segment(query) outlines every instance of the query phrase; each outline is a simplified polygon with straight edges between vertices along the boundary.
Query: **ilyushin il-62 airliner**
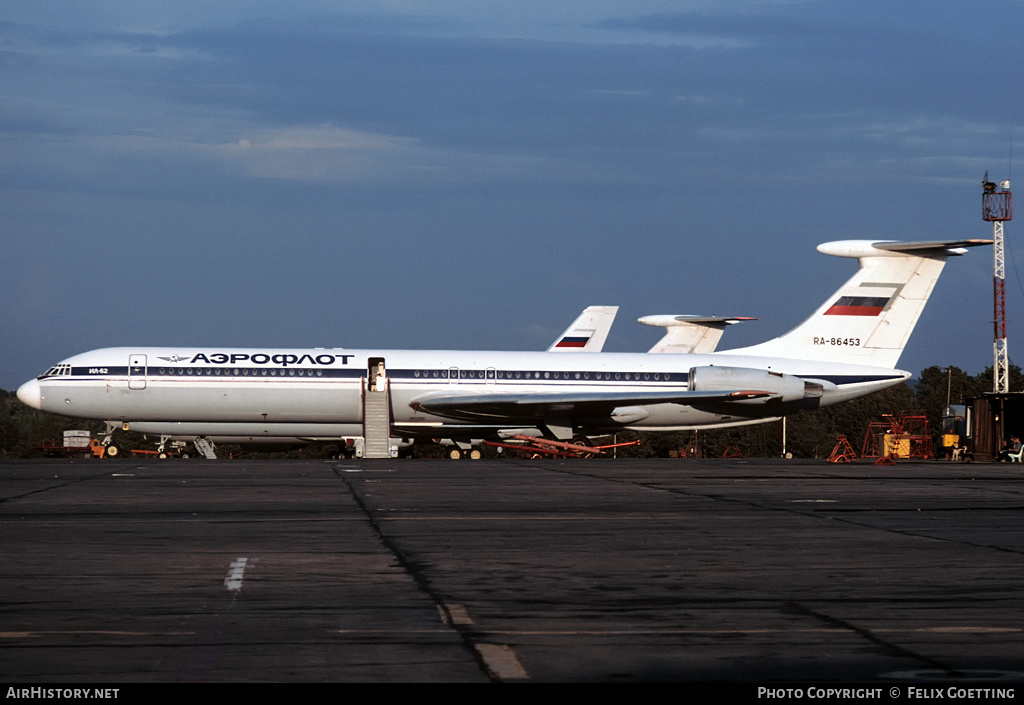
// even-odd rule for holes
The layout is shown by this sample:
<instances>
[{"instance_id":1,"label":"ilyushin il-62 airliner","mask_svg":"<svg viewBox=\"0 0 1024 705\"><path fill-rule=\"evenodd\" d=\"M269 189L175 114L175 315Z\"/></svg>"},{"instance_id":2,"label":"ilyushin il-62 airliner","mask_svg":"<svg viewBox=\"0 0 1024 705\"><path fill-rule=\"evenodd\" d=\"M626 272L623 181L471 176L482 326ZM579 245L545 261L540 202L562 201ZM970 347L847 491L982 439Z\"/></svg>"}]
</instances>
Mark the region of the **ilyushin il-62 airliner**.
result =
<instances>
[{"instance_id":1,"label":"ilyushin il-62 airliner","mask_svg":"<svg viewBox=\"0 0 1024 705\"><path fill-rule=\"evenodd\" d=\"M161 437L161 445L176 440L241 444L304 444L327 442L358 449L364 457L388 457L415 440L441 440L464 450L483 440L529 435L562 440L601 436L625 429L652 431L734 426L758 423L856 398L904 382L911 374L894 368L948 257L991 240L917 242L839 241L817 247L824 254L859 259L859 270L800 325L780 337L753 346L706 353L654 353L552 352L557 347L585 346L584 335L568 335L545 352L433 351L340 349L228 349L213 347L106 348L69 357L19 388L17 397L34 409L107 422L107 442L115 427Z\"/></svg>"}]
</instances>

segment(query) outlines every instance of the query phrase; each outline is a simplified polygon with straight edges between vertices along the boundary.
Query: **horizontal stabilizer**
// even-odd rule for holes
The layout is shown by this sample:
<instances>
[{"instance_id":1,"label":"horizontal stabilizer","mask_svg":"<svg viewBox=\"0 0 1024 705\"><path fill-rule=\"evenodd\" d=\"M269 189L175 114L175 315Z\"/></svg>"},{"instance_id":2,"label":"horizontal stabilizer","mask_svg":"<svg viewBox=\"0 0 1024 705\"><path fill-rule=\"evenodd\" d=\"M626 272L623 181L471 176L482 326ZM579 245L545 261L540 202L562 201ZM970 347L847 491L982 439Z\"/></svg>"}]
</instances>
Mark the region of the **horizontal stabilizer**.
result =
<instances>
[{"instance_id":1,"label":"horizontal stabilizer","mask_svg":"<svg viewBox=\"0 0 1024 705\"><path fill-rule=\"evenodd\" d=\"M943 250L950 254L962 254L956 250L971 247L992 244L993 240L979 239L969 239L967 240L933 241L909 242L902 243L898 242L883 242L873 243L875 248L889 251L920 254L928 250Z\"/></svg>"},{"instance_id":2,"label":"horizontal stabilizer","mask_svg":"<svg viewBox=\"0 0 1024 705\"><path fill-rule=\"evenodd\" d=\"M921 257L945 257L965 254L967 248L992 244L992 240L980 239L963 239L957 240L918 241L911 242L850 240L825 243L817 247L818 251L832 256L862 258L876 256L897 256L909 255Z\"/></svg>"},{"instance_id":3,"label":"horizontal stabilizer","mask_svg":"<svg viewBox=\"0 0 1024 705\"><path fill-rule=\"evenodd\" d=\"M752 317L732 317L681 315L649 315L637 319L642 324L666 328L665 335L647 352L652 353L676 353L681 354L714 352L727 326L744 321L758 320Z\"/></svg>"}]
</instances>

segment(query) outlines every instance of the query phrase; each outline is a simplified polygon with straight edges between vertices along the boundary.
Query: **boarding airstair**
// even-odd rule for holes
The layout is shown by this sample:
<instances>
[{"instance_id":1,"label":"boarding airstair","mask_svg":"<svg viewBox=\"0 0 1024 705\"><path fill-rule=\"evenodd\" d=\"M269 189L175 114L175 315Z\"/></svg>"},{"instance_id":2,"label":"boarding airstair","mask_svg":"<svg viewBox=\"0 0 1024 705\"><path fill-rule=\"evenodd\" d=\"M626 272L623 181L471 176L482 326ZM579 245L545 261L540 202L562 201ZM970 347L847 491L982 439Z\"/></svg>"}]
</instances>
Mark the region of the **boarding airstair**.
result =
<instances>
[{"instance_id":1,"label":"boarding airstair","mask_svg":"<svg viewBox=\"0 0 1024 705\"><path fill-rule=\"evenodd\" d=\"M385 378L379 378L381 381L366 388L363 405L363 433L364 439L363 458L392 458L390 439L390 408L388 384Z\"/></svg>"},{"instance_id":2,"label":"boarding airstair","mask_svg":"<svg viewBox=\"0 0 1024 705\"><path fill-rule=\"evenodd\" d=\"M206 459L216 460L215 447L212 441L204 437L199 437L194 440L194 445L198 452L200 452Z\"/></svg>"}]
</instances>

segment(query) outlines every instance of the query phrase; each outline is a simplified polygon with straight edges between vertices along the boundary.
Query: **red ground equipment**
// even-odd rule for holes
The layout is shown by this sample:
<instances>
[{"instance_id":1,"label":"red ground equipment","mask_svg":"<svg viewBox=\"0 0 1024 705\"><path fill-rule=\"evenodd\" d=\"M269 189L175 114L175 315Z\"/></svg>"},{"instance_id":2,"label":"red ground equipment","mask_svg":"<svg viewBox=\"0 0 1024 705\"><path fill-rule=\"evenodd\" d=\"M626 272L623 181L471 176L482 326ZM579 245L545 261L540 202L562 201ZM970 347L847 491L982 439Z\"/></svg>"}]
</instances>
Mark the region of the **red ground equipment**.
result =
<instances>
[{"instance_id":1,"label":"red ground equipment","mask_svg":"<svg viewBox=\"0 0 1024 705\"><path fill-rule=\"evenodd\" d=\"M856 462L859 458L844 434L840 434L837 439L837 443L827 460L829 463L837 463Z\"/></svg>"},{"instance_id":2,"label":"red ground equipment","mask_svg":"<svg viewBox=\"0 0 1024 705\"><path fill-rule=\"evenodd\" d=\"M532 458L549 457L567 458L578 457L589 458L615 448L638 445L640 440L614 444L595 446L584 445L514 434L511 439L519 442L499 442L483 441L486 445L499 448L518 450L523 456Z\"/></svg>"},{"instance_id":3,"label":"red ground equipment","mask_svg":"<svg viewBox=\"0 0 1024 705\"><path fill-rule=\"evenodd\" d=\"M934 457L933 443L926 415L921 411L902 411L895 414L886 414L870 422L861 454L863 458L891 459L929 459Z\"/></svg>"}]
</instances>

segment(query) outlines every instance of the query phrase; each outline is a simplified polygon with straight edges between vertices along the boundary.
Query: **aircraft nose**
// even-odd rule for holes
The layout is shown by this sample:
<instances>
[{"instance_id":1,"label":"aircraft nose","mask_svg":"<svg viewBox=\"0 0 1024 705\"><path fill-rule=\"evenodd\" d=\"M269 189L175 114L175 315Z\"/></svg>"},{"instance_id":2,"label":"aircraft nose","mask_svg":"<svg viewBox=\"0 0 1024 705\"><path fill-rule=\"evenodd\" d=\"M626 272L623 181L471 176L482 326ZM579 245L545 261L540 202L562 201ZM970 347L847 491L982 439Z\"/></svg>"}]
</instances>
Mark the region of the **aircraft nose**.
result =
<instances>
[{"instance_id":1,"label":"aircraft nose","mask_svg":"<svg viewBox=\"0 0 1024 705\"><path fill-rule=\"evenodd\" d=\"M40 385L37 379L33 379L20 386L17 392L17 397L26 405L36 409L41 409L41 404L42 398Z\"/></svg>"}]
</instances>

